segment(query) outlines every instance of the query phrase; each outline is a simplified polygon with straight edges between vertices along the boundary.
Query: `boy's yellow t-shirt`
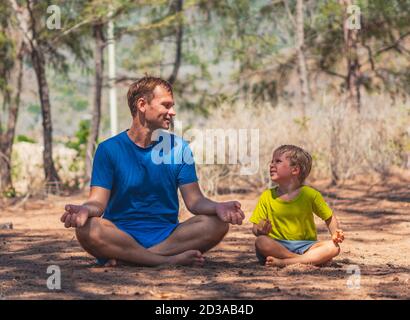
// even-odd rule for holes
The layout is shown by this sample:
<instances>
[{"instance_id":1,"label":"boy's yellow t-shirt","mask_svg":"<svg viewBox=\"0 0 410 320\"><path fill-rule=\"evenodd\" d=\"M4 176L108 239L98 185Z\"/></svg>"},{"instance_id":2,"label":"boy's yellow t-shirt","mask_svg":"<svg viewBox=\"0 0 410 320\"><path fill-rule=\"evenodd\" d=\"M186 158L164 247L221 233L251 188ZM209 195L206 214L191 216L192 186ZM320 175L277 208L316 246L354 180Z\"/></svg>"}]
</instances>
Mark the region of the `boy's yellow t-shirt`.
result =
<instances>
[{"instance_id":1,"label":"boy's yellow t-shirt","mask_svg":"<svg viewBox=\"0 0 410 320\"><path fill-rule=\"evenodd\" d=\"M267 235L274 239L285 240L317 240L317 233L313 214L315 214L325 221L333 215L332 211L323 198L320 192L308 186L302 186L300 190L299 195L290 201L284 201L277 196L276 188L270 189L263 192L249 221L257 225L263 219L269 219L272 226L272 231Z\"/></svg>"}]
</instances>

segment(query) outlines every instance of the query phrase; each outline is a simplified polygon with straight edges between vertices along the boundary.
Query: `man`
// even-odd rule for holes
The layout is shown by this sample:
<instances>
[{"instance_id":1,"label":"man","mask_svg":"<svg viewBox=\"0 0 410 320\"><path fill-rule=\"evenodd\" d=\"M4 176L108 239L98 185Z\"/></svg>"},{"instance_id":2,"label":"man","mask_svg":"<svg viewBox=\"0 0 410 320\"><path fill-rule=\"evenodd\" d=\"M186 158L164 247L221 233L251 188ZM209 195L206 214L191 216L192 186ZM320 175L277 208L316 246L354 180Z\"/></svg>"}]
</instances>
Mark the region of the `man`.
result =
<instances>
[{"instance_id":1,"label":"man","mask_svg":"<svg viewBox=\"0 0 410 320\"><path fill-rule=\"evenodd\" d=\"M61 220L67 228L76 228L77 239L85 250L107 266L114 266L118 260L138 265L153 266L168 264L190 265L203 263L204 259L202 255L220 242L229 230L228 224L241 224L245 216L238 201L214 202L204 196L199 187L193 161L188 162L178 155L191 153L187 143L175 135L167 134L172 138L171 153L176 155L171 163L154 161L153 153L158 142L154 141L153 133L158 129L168 129L175 114L172 86L161 78L145 77L130 85L127 97L133 120L131 128L105 141L98 146L94 159L89 199L82 205L67 204ZM180 224L178 220L178 187L187 208L195 216Z\"/></svg>"}]
</instances>

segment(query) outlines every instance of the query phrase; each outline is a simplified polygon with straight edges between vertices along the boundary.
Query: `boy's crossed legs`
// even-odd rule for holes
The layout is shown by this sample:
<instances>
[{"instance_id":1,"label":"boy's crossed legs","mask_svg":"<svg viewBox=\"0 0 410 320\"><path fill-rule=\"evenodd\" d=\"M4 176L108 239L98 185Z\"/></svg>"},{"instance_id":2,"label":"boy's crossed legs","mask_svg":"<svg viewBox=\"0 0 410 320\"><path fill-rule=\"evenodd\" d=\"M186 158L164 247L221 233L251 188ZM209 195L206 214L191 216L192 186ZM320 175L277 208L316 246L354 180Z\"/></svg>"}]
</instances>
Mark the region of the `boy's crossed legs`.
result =
<instances>
[{"instance_id":1,"label":"boy's crossed legs","mask_svg":"<svg viewBox=\"0 0 410 320\"><path fill-rule=\"evenodd\" d=\"M340 253L340 247L330 240L328 241L320 241L314 244L303 254L297 254L290 251L278 242L267 236L262 235L257 237L255 244L256 251L266 257L266 266L275 266L282 267L288 265L299 263L305 264L322 265L330 261Z\"/></svg>"}]
</instances>

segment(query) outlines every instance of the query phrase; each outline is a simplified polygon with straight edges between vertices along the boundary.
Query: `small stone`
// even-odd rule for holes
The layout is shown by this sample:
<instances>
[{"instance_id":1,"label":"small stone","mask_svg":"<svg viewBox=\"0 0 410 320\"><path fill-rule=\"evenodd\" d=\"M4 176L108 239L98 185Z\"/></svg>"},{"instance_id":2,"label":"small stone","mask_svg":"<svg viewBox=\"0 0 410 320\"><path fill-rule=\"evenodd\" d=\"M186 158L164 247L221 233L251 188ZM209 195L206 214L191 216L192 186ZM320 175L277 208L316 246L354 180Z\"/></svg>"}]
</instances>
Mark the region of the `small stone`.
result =
<instances>
[{"instance_id":1,"label":"small stone","mask_svg":"<svg viewBox=\"0 0 410 320\"><path fill-rule=\"evenodd\" d=\"M0 229L2 230L9 229L9 230L13 229L13 224L11 222L7 222L7 223L0 224Z\"/></svg>"},{"instance_id":2,"label":"small stone","mask_svg":"<svg viewBox=\"0 0 410 320\"><path fill-rule=\"evenodd\" d=\"M399 278L398 277L394 277L393 280L394 281L399 281Z\"/></svg>"}]
</instances>

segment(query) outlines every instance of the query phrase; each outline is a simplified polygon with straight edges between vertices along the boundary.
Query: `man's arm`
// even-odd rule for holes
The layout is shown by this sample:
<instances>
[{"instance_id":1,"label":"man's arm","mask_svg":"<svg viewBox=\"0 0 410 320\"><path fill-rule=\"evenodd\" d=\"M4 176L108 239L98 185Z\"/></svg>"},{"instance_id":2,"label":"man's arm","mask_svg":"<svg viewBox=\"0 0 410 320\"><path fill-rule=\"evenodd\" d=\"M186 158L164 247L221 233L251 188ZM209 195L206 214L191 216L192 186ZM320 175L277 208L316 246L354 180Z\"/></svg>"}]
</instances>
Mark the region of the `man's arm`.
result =
<instances>
[{"instance_id":1,"label":"man's arm","mask_svg":"<svg viewBox=\"0 0 410 320\"><path fill-rule=\"evenodd\" d=\"M93 217L100 217L103 213L107 205L110 195L110 190L100 187L91 187L89 197L87 201L81 205L77 205L67 204L65 207L65 213L62 215L61 220L65 225L66 228L73 227L80 227L84 226L88 218Z\"/></svg>"},{"instance_id":2,"label":"man's arm","mask_svg":"<svg viewBox=\"0 0 410 320\"><path fill-rule=\"evenodd\" d=\"M181 193L185 204L188 210L192 213L196 215L217 215L222 221L227 222L234 224L242 224L242 220L246 217L245 216L241 209L241 205L238 201L218 202L213 201L207 198L203 195L197 182L181 185L180 187Z\"/></svg>"},{"instance_id":3,"label":"man's arm","mask_svg":"<svg viewBox=\"0 0 410 320\"><path fill-rule=\"evenodd\" d=\"M82 205L84 206L88 209L89 217L100 217L103 213L108 203L110 196L110 190L101 187L97 187L95 186L90 188L90 194L88 200Z\"/></svg>"}]
</instances>

